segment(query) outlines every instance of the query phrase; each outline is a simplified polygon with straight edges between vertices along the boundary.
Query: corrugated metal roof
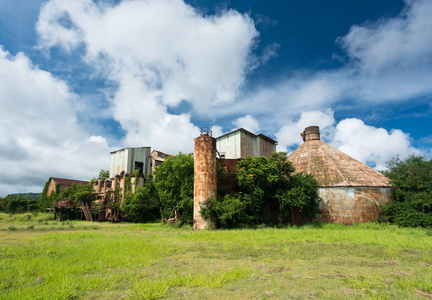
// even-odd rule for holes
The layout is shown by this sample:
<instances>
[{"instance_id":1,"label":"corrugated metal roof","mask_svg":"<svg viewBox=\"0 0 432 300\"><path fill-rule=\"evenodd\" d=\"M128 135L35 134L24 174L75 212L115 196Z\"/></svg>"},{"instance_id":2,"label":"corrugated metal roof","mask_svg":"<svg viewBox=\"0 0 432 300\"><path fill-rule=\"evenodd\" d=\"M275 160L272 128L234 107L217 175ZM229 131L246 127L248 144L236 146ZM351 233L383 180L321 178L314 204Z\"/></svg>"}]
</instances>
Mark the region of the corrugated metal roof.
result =
<instances>
[{"instance_id":1,"label":"corrugated metal roof","mask_svg":"<svg viewBox=\"0 0 432 300\"><path fill-rule=\"evenodd\" d=\"M303 143L299 148L289 155L287 159L293 163L297 173L301 172L314 175L320 187L338 187L346 186L369 187L390 187L389 180L385 175L354 159L342 152L327 144L320 140L310 140Z\"/></svg>"}]
</instances>

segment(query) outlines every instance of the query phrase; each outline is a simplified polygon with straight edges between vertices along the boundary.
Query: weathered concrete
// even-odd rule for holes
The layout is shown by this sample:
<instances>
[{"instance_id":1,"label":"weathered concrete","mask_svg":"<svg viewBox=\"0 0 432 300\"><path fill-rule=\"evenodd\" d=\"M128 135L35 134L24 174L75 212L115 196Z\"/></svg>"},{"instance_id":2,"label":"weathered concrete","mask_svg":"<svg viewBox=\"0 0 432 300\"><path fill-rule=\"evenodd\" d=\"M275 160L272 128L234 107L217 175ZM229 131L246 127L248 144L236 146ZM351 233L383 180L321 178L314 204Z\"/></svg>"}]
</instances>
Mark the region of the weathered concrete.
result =
<instances>
[{"instance_id":1,"label":"weathered concrete","mask_svg":"<svg viewBox=\"0 0 432 300\"><path fill-rule=\"evenodd\" d=\"M272 153L276 151L276 147L277 143L276 141L262 134L257 135L242 128L240 128L231 132L218 137L216 142L218 151L224 158L229 159L243 159L249 156L255 157L262 156L270 157Z\"/></svg>"},{"instance_id":2,"label":"weathered concrete","mask_svg":"<svg viewBox=\"0 0 432 300\"><path fill-rule=\"evenodd\" d=\"M142 172L145 177L151 174L150 159L150 147L137 147L133 148L126 148L118 150L111 152L110 173L110 179L120 174L124 171L124 172L129 174L133 174L135 169L141 165Z\"/></svg>"},{"instance_id":3,"label":"weathered concrete","mask_svg":"<svg viewBox=\"0 0 432 300\"><path fill-rule=\"evenodd\" d=\"M393 192L388 178L383 174L356 160L320 140L319 127L315 126L305 128L307 129L301 134L304 142L299 148L289 155L287 159L293 163L297 173L301 173L312 174L318 183L319 189L319 195L322 200L320 206L321 214L317 216L318 220L335 223L350 224L357 222L367 222L378 218L379 214L379 208L393 198Z\"/></svg>"},{"instance_id":4,"label":"weathered concrete","mask_svg":"<svg viewBox=\"0 0 432 300\"><path fill-rule=\"evenodd\" d=\"M202 135L195 139L194 148L194 178L195 176L194 185L194 229L204 229L210 227L214 227L210 220L206 220L200 215L201 205L206 205L208 198L217 198L217 179L216 156L216 139L208 135Z\"/></svg>"},{"instance_id":5,"label":"weathered concrete","mask_svg":"<svg viewBox=\"0 0 432 300\"><path fill-rule=\"evenodd\" d=\"M380 208L393 197L393 190L389 187L324 187L317 190L322 200L320 206L321 214L317 216L317 220L326 222L346 224L350 224L366 222L374 220L378 218Z\"/></svg>"}]
</instances>

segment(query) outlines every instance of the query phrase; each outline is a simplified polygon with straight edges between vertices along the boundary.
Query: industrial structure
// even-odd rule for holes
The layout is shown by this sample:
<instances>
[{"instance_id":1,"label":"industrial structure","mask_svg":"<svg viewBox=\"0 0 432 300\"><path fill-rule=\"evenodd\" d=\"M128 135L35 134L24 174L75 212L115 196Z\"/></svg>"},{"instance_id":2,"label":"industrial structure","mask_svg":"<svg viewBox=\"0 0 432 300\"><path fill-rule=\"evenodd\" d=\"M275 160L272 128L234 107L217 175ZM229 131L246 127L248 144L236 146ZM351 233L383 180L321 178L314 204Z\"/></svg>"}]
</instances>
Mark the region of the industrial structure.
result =
<instances>
[{"instance_id":1,"label":"industrial structure","mask_svg":"<svg viewBox=\"0 0 432 300\"><path fill-rule=\"evenodd\" d=\"M65 189L66 188L73 185L87 184L90 182L88 181L77 180L71 179L66 179L62 178L50 177L49 180L50 181L46 195L49 196L54 192L58 192L59 193Z\"/></svg>"},{"instance_id":2,"label":"industrial structure","mask_svg":"<svg viewBox=\"0 0 432 300\"><path fill-rule=\"evenodd\" d=\"M272 153L276 151L277 141L274 140L262 134L257 135L242 128L239 128L216 138L216 148L222 158L229 159L243 159L247 156L257 157L262 156L270 157Z\"/></svg>"},{"instance_id":3,"label":"industrial structure","mask_svg":"<svg viewBox=\"0 0 432 300\"><path fill-rule=\"evenodd\" d=\"M344 153L325 143L320 138L319 126L312 126L306 128L301 135L304 142L299 148L289 155L287 159L292 162L296 169L295 173L301 173L312 174L318 182L319 187L318 192L321 199L320 208L321 214L317 216L317 220L326 222L348 224L352 224L356 222L367 222L378 218L380 207L392 199L393 192L388 178L381 173L354 159Z\"/></svg>"},{"instance_id":4,"label":"industrial structure","mask_svg":"<svg viewBox=\"0 0 432 300\"><path fill-rule=\"evenodd\" d=\"M151 160L150 155L151 147L131 147L121 149L111 152L111 156L110 169L109 177L112 178L124 171L128 174L132 174L135 170L139 169L139 174L143 174L146 178L151 172Z\"/></svg>"},{"instance_id":5,"label":"industrial structure","mask_svg":"<svg viewBox=\"0 0 432 300\"><path fill-rule=\"evenodd\" d=\"M200 213L201 206L206 205L209 198L217 199L217 176L216 153L216 139L211 136L211 131L207 129L208 130L201 130L201 135L195 139L194 144L194 216L193 225L194 229L202 229L214 226L213 225L210 220L204 219Z\"/></svg>"},{"instance_id":6,"label":"industrial structure","mask_svg":"<svg viewBox=\"0 0 432 300\"><path fill-rule=\"evenodd\" d=\"M155 172L156 168L157 167L161 165L167 157L172 157L173 155L162 152L157 150L153 150L150 155L151 161L150 166L151 164L151 174L153 174Z\"/></svg>"}]
</instances>

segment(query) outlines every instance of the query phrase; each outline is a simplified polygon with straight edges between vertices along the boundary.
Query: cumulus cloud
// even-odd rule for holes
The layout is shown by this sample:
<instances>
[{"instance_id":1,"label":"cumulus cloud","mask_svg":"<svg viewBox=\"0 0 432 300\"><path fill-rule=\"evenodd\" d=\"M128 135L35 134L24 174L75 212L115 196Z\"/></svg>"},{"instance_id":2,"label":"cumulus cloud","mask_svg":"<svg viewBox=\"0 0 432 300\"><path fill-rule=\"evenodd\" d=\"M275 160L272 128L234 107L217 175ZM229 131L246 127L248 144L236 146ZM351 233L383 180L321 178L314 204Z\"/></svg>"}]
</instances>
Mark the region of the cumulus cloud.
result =
<instances>
[{"instance_id":1,"label":"cumulus cloud","mask_svg":"<svg viewBox=\"0 0 432 300\"><path fill-rule=\"evenodd\" d=\"M191 123L189 114L174 115L167 112L167 107L175 107L183 101L189 102L198 113L212 114L210 107L218 104L233 102L236 98L240 87L244 84L246 76L256 65L251 58L251 49L255 45L258 34L250 17L233 10L226 10L212 16L204 16L192 7L179 0L123 1L115 5L108 2L50 0L42 8L37 26L37 31L40 37L39 48L48 49L57 46L69 51L83 45L86 51L85 58L88 64L99 67L106 76L118 84L118 88L112 100L114 117L126 131L125 143L145 144L170 152L178 150L187 151L192 150L192 143L187 142L197 135L198 129ZM268 49L268 56L274 55L275 49Z\"/></svg>"},{"instance_id":2,"label":"cumulus cloud","mask_svg":"<svg viewBox=\"0 0 432 300\"><path fill-rule=\"evenodd\" d=\"M3 170L0 174L0 196L16 192L41 192L41 187L48 178L52 176L68 178L89 179L97 175L101 168L106 168L109 164L109 149L103 136L90 136L78 126L74 106L76 95L70 92L65 83L53 77L50 73L33 66L29 59L22 53L13 56L1 48L0 53L0 104L2 108L0 112L0 164Z\"/></svg>"},{"instance_id":3,"label":"cumulus cloud","mask_svg":"<svg viewBox=\"0 0 432 300\"><path fill-rule=\"evenodd\" d=\"M324 137L329 131L330 127L334 125L335 121L334 117L334 113L331 109L327 109L325 112L317 111L308 111L301 113L300 117L297 121L289 120L286 123L276 134L276 136L278 143L278 147L277 145L279 151L286 151L291 147L300 145L303 141L300 135L306 127L311 126L319 126L321 133Z\"/></svg>"},{"instance_id":4,"label":"cumulus cloud","mask_svg":"<svg viewBox=\"0 0 432 300\"><path fill-rule=\"evenodd\" d=\"M241 117L233 121L232 124L238 128L243 128L254 133L258 133L258 132L260 129L259 123L258 122L254 117L250 115L245 115L247 116Z\"/></svg>"},{"instance_id":5,"label":"cumulus cloud","mask_svg":"<svg viewBox=\"0 0 432 300\"><path fill-rule=\"evenodd\" d=\"M210 129L212 132L212 136L217 138L218 137L224 134L223 129L222 127L218 125L215 125L210 128Z\"/></svg>"},{"instance_id":6,"label":"cumulus cloud","mask_svg":"<svg viewBox=\"0 0 432 300\"><path fill-rule=\"evenodd\" d=\"M337 124L334 135L330 143L343 152L355 158L360 161L371 165L380 170L385 169L385 163L391 158L397 155L403 158L414 153L418 155L420 151L411 146L411 140L408 134L394 128L389 132L383 128L378 128L366 125L361 119L344 119Z\"/></svg>"},{"instance_id":7,"label":"cumulus cloud","mask_svg":"<svg viewBox=\"0 0 432 300\"><path fill-rule=\"evenodd\" d=\"M336 42L346 56L342 67L329 70L303 70L267 85L258 85L248 91L233 104L228 107L220 106L217 113L221 116L253 114L262 125L269 128L280 127L288 120L296 118L304 111L318 110L322 111L329 107L336 111L342 108L372 107L378 104L387 103L400 103L404 101L412 101L418 97L432 94L432 87L430 83L432 75L432 17L432 2L424 0L406 1L406 6L399 16L352 26L347 34L338 38Z\"/></svg>"},{"instance_id":8,"label":"cumulus cloud","mask_svg":"<svg viewBox=\"0 0 432 300\"><path fill-rule=\"evenodd\" d=\"M278 151L295 150L303 141L299 134L308 126L320 126L321 139L334 147L356 159L375 168L380 170L385 169L385 163L391 158L398 155L402 158L414 153L418 154L421 152L412 146L410 136L398 129L392 129L390 132L385 129L367 125L360 119L351 118L342 120L336 124L332 109L328 109L324 112L318 111L313 111L303 112L297 121L290 121L277 132L276 136L279 144Z\"/></svg>"}]
</instances>

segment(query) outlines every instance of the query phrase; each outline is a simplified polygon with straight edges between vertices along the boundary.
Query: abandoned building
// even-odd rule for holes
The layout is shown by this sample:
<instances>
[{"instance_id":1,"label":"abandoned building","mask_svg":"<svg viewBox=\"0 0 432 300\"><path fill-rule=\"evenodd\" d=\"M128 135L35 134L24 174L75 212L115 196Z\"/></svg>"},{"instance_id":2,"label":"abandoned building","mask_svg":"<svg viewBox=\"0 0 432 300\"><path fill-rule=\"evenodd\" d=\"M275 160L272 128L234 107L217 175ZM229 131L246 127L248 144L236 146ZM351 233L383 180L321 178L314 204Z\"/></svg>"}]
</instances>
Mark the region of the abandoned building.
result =
<instances>
[{"instance_id":1,"label":"abandoned building","mask_svg":"<svg viewBox=\"0 0 432 300\"><path fill-rule=\"evenodd\" d=\"M270 157L272 153L276 151L277 142L274 140L262 134L256 135L242 128L239 128L216 138L216 148L222 158L229 159L243 159L247 156L257 157L262 156Z\"/></svg>"},{"instance_id":2,"label":"abandoned building","mask_svg":"<svg viewBox=\"0 0 432 300\"><path fill-rule=\"evenodd\" d=\"M118 175L123 171L129 174L133 174L136 169L138 169L140 174L143 174L145 177L151 174L151 169L150 165L151 161L150 155L151 147L131 147L129 148L125 148L111 152L111 157L109 178L113 178Z\"/></svg>"},{"instance_id":3,"label":"abandoned building","mask_svg":"<svg viewBox=\"0 0 432 300\"><path fill-rule=\"evenodd\" d=\"M153 174L155 172L156 168L157 167L161 165L167 157L174 156L157 150L153 150L151 153L150 158L151 156L151 164L150 162L151 168L151 174Z\"/></svg>"},{"instance_id":4,"label":"abandoned building","mask_svg":"<svg viewBox=\"0 0 432 300\"><path fill-rule=\"evenodd\" d=\"M50 177L49 179L50 181L46 195L49 196L51 195L53 191L61 192L62 191L66 188L73 185L87 184L89 183L88 181L84 181L71 179L58 178L54 177Z\"/></svg>"},{"instance_id":5,"label":"abandoned building","mask_svg":"<svg viewBox=\"0 0 432 300\"><path fill-rule=\"evenodd\" d=\"M381 173L358 161L320 140L319 126L312 126L306 128L301 135L304 142L299 148L289 155L287 159L292 162L296 169L296 173L300 173L312 174L318 182L319 187L318 192L321 199L320 208L321 214L317 216L317 220L326 222L348 224L352 224L356 222L367 222L378 218L380 206L391 200L393 194L389 179Z\"/></svg>"}]
</instances>

